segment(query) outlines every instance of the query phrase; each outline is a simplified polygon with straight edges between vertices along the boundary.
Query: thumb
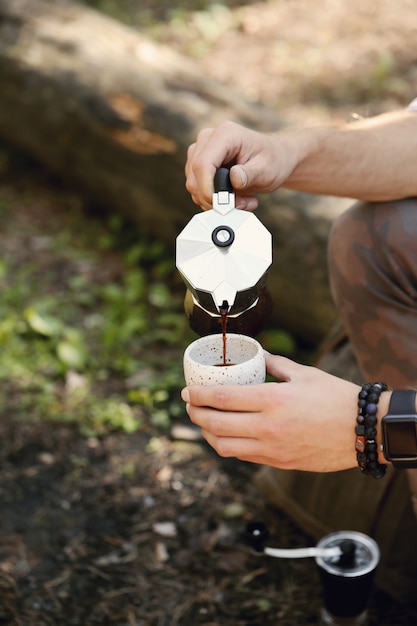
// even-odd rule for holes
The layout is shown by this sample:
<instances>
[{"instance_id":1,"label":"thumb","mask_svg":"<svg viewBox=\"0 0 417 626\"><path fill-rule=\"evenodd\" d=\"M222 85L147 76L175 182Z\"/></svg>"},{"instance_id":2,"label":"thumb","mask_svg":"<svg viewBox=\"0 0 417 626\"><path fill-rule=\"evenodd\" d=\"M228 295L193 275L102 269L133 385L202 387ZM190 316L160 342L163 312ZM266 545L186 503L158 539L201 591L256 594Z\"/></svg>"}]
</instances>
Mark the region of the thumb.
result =
<instances>
[{"instance_id":1,"label":"thumb","mask_svg":"<svg viewBox=\"0 0 417 626\"><path fill-rule=\"evenodd\" d=\"M303 366L285 357L275 355L265 352L265 359L267 372L279 381L284 382L289 382Z\"/></svg>"},{"instance_id":2,"label":"thumb","mask_svg":"<svg viewBox=\"0 0 417 626\"><path fill-rule=\"evenodd\" d=\"M258 199L254 196L251 195L252 191L251 186L251 174L248 167L245 167L241 165L235 165L230 170L230 180L233 188L236 194L236 208L252 211L256 209L258 205Z\"/></svg>"},{"instance_id":3,"label":"thumb","mask_svg":"<svg viewBox=\"0 0 417 626\"><path fill-rule=\"evenodd\" d=\"M236 191L240 192L244 195L267 192L272 191L278 187L274 172L274 168L271 168L271 163L272 153L265 150L263 152L242 163L237 163L230 168L230 178L232 185Z\"/></svg>"},{"instance_id":4,"label":"thumb","mask_svg":"<svg viewBox=\"0 0 417 626\"><path fill-rule=\"evenodd\" d=\"M243 190L247 187L248 183L248 173L246 169L242 165L238 164L233 166L230 170L230 180L232 185L235 190Z\"/></svg>"}]
</instances>

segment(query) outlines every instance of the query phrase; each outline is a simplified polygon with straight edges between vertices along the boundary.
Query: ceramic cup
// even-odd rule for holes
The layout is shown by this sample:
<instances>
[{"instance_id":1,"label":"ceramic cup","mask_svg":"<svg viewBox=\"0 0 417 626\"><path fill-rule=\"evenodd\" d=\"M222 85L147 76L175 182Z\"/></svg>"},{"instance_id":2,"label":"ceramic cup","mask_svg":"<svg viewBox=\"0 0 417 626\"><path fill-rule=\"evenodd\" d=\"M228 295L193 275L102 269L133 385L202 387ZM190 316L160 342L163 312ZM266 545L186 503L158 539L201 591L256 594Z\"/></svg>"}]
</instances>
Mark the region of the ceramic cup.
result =
<instances>
[{"instance_id":1,"label":"ceramic cup","mask_svg":"<svg viewBox=\"0 0 417 626\"><path fill-rule=\"evenodd\" d=\"M226 340L226 366L223 365L223 334L213 334L199 338L188 346L184 354L184 373L186 385L246 385L263 383L265 381L266 371L264 351L261 345L251 337L240 334L227 333Z\"/></svg>"}]
</instances>

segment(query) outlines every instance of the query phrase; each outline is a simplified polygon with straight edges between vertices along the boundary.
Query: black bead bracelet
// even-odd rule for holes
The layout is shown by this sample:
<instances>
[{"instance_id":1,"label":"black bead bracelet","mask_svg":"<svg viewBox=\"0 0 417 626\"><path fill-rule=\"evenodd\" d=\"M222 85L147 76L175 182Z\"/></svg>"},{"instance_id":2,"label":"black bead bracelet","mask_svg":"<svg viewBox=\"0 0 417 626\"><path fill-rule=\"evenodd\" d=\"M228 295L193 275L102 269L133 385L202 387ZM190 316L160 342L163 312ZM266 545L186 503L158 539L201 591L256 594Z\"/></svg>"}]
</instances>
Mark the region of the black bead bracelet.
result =
<instances>
[{"instance_id":1,"label":"black bead bracelet","mask_svg":"<svg viewBox=\"0 0 417 626\"><path fill-rule=\"evenodd\" d=\"M387 390L387 385L381 381L374 383L366 383L362 388L358 395L358 413L355 430L356 438L355 448L359 467L362 473L371 475L375 478L382 478L385 474L387 466L378 462L378 454L376 438L377 432L377 407L381 393Z\"/></svg>"}]
</instances>

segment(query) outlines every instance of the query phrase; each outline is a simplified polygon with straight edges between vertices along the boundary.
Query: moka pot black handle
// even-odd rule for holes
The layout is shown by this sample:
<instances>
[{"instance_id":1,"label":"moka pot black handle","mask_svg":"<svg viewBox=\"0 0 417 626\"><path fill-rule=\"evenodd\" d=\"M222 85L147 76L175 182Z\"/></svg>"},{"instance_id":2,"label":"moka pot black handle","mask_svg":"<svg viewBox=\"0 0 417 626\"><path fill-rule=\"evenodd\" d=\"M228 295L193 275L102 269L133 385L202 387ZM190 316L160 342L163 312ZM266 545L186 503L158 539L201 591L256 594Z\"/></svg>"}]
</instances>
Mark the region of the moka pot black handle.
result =
<instances>
[{"instance_id":1,"label":"moka pot black handle","mask_svg":"<svg viewBox=\"0 0 417 626\"><path fill-rule=\"evenodd\" d=\"M225 167L220 167L216 172L214 179L214 188L215 192L228 191L226 192L233 193L234 192L230 179L230 173L229 169Z\"/></svg>"}]
</instances>

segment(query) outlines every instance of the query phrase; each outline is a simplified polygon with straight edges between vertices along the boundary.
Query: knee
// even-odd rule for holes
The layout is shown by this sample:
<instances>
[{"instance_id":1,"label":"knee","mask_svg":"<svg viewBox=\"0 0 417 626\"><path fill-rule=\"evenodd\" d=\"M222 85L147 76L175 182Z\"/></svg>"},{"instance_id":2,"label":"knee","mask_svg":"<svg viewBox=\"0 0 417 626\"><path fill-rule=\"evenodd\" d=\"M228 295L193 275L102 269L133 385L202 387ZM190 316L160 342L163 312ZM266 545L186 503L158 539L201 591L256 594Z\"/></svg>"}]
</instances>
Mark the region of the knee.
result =
<instances>
[{"instance_id":1,"label":"knee","mask_svg":"<svg viewBox=\"0 0 417 626\"><path fill-rule=\"evenodd\" d=\"M341 256L349 260L351 254L356 256L359 249L373 248L379 250L380 254L395 255L400 259L410 252L410 246L415 253L415 243L417 232L417 199L405 199L400 201L373 203L357 202L335 220L330 233L329 244L329 258L338 260Z\"/></svg>"},{"instance_id":2,"label":"knee","mask_svg":"<svg viewBox=\"0 0 417 626\"><path fill-rule=\"evenodd\" d=\"M357 202L335 220L330 233L328 249L329 273L333 293L342 296L347 282L364 285L373 280L380 281L382 276L393 278L399 274L408 276L415 275L417 264L410 261L416 257L417 223L417 200L413 199L392 202L370 203Z\"/></svg>"}]
</instances>

